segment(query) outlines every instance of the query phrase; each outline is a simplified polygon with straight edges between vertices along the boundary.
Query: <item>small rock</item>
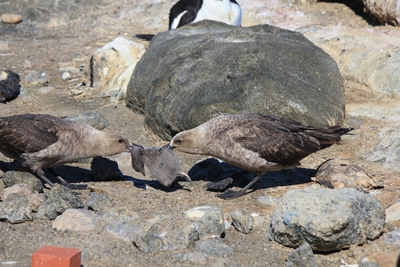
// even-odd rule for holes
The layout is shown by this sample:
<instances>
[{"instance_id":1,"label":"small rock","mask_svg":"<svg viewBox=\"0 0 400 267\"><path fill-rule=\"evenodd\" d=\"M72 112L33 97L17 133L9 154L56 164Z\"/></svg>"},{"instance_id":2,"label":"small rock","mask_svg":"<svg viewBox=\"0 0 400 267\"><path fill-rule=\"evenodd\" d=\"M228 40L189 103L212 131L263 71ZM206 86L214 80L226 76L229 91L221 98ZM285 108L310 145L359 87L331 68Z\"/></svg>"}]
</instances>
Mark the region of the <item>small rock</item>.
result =
<instances>
[{"instance_id":1,"label":"small rock","mask_svg":"<svg viewBox=\"0 0 400 267\"><path fill-rule=\"evenodd\" d=\"M24 60L23 66L25 67L23 68L32 68L32 66L33 66L31 61L29 60Z\"/></svg>"},{"instance_id":2,"label":"small rock","mask_svg":"<svg viewBox=\"0 0 400 267\"><path fill-rule=\"evenodd\" d=\"M121 36L115 39L101 48L94 52L92 57L85 69L90 77L90 87L99 87L103 91L108 91L109 95L116 95L115 99L118 100L125 95L126 89L132 75L132 73L137 63L146 50L144 45L138 42L133 42ZM107 94L98 94L103 96Z\"/></svg>"},{"instance_id":3,"label":"small rock","mask_svg":"<svg viewBox=\"0 0 400 267\"><path fill-rule=\"evenodd\" d=\"M93 177L95 181L116 181L121 180L123 179L123 175L119 169L118 166L117 162L111 160L106 158L100 157L94 157L91 164L91 169L93 173Z\"/></svg>"},{"instance_id":4,"label":"small rock","mask_svg":"<svg viewBox=\"0 0 400 267\"><path fill-rule=\"evenodd\" d=\"M129 220L122 220L119 218L117 218L113 221L106 227L106 231L110 233L115 237L120 238L128 242L140 242L141 238L146 234L153 222L148 220L144 220L139 218L133 218Z\"/></svg>"},{"instance_id":5,"label":"small rock","mask_svg":"<svg viewBox=\"0 0 400 267\"><path fill-rule=\"evenodd\" d=\"M70 75L75 77L80 75L81 73L80 69L72 66L62 66L64 67L60 67L58 71L60 72L58 73L63 73L68 72Z\"/></svg>"},{"instance_id":6,"label":"small rock","mask_svg":"<svg viewBox=\"0 0 400 267\"><path fill-rule=\"evenodd\" d=\"M234 226L236 230L242 233L247 234L250 232L253 227L254 223L254 220L251 214L247 211L243 209L237 209L233 211L232 211L230 215L232 219L233 226Z\"/></svg>"},{"instance_id":7,"label":"small rock","mask_svg":"<svg viewBox=\"0 0 400 267\"><path fill-rule=\"evenodd\" d=\"M286 267L317 267L316 262L314 254L309 244L307 243L306 243L301 246L288 254L288 259L286 263Z\"/></svg>"},{"instance_id":8,"label":"small rock","mask_svg":"<svg viewBox=\"0 0 400 267\"><path fill-rule=\"evenodd\" d=\"M383 242L387 244L396 245L400 245L400 230L393 230L393 231L383 234Z\"/></svg>"},{"instance_id":9,"label":"small rock","mask_svg":"<svg viewBox=\"0 0 400 267\"><path fill-rule=\"evenodd\" d=\"M31 173L27 172L9 171L7 171L3 176L2 180L6 188L12 186L16 184L26 184L32 189L38 192L43 192L43 185L41 181L41 180Z\"/></svg>"},{"instance_id":10,"label":"small rock","mask_svg":"<svg viewBox=\"0 0 400 267\"><path fill-rule=\"evenodd\" d=\"M233 250L231 247L226 245L222 242L220 238L211 238L209 239L204 239L200 240L195 243L195 251L205 253L205 254L220 257L228 257L233 256Z\"/></svg>"},{"instance_id":11,"label":"small rock","mask_svg":"<svg viewBox=\"0 0 400 267\"><path fill-rule=\"evenodd\" d=\"M17 223L21 223L28 220L32 220L32 209L30 205L27 197L22 193L13 193L7 197L7 201L0 202L0 220L6 220L13 224Z\"/></svg>"},{"instance_id":12,"label":"small rock","mask_svg":"<svg viewBox=\"0 0 400 267\"><path fill-rule=\"evenodd\" d=\"M224 217L221 209L217 207L213 206L200 206L189 210L184 213L184 217L189 219L198 225L198 231L200 238L208 237L214 235L220 237L225 230L224 221Z\"/></svg>"},{"instance_id":13,"label":"small rock","mask_svg":"<svg viewBox=\"0 0 400 267\"><path fill-rule=\"evenodd\" d=\"M11 187L5 188L3 194L0 194L0 198L4 201L6 201L8 196L15 193L20 194L24 194L28 199L33 211L37 211L38 207L43 203L45 199L43 195L40 195L37 191L33 191L31 187L26 184L16 184Z\"/></svg>"},{"instance_id":14,"label":"small rock","mask_svg":"<svg viewBox=\"0 0 400 267\"><path fill-rule=\"evenodd\" d=\"M97 110L93 110L85 113L67 117L68 119L73 120L80 121L88 124L98 130L102 130L108 126L109 124L108 120L107 120L102 112Z\"/></svg>"},{"instance_id":15,"label":"small rock","mask_svg":"<svg viewBox=\"0 0 400 267\"><path fill-rule=\"evenodd\" d=\"M360 267L379 267L394 266L398 266L399 253L378 252L372 252L366 257L360 260Z\"/></svg>"},{"instance_id":16,"label":"small rock","mask_svg":"<svg viewBox=\"0 0 400 267\"><path fill-rule=\"evenodd\" d=\"M111 208L112 206L111 200L109 198L107 194L101 194L94 192L92 192L87 202L87 205L95 211L104 210Z\"/></svg>"},{"instance_id":17,"label":"small rock","mask_svg":"<svg viewBox=\"0 0 400 267\"><path fill-rule=\"evenodd\" d=\"M135 212L131 211L125 207L115 207L117 208L112 208L106 211L102 214L101 219L106 221L106 222L110 223L118 221L128 221L136 219L140 218L139 217Z\"/></svg>"},{"instance_id":18,"label":"small rock","mask_svg":"<svg viewBox=\"0 0 400 267\"><path fill-rule=\"evenodd\" d=\"M67 209L64 213L56 218L52 223L52 227L58 230L64 230L81 231L92 230L96 228L96 225L98 216L87 210L83 209Z\"/></svg>"},{"instance_id":19,"label":"small rock","mask_svg":"<svg viewBox=\"0 0 400 267\"><path fill-rule=\"evenodd\" d=\"M46 195L47 198L39 208L36 217L40 219L55 219L58 215L62 214L66 210L72 208L83 208L83 204L79 198L69 189L59 184L55 184L55 185Z\"/></svg>"},{"instance_id":20,"label":"small rock","mask_svg":"<svg viewBox=\"0 0 400 267\"><path fill-rule=\"evenodd\" d=\"M259 196L258 198L257 196L257 201L264 205L272 206L272 207L276 206L277 202L278 204L278 199L272 196Z\"/></svg>"},{"instance_id":21,"label":"small rock","mask_svg":"<svg viewBox=\"0 0 400 267\"><path fill-rule=\"evenodd\" d=\"M400 220L400 202L397 202L395 203L386 209L386 222L393 223Z\"/></svg>"},{"instance_id":22,"label":"small rock","mask_svg":"<svg viewBox=\"0 0 400 267\"><path fill-rule=\"evenodd\" d=\"M381 204L369 194L363 193L352 188L326 189L313 190L308 188L301 190L293 190L284 194L271 215L270 227L267 233L268 238L286 246L293 247L298 247L306 242L309 244L314 251L333 251L347 248L354 244L360 245L377 238L383 231L385 223L385 211Z\"/></svg>"},{"instance_id":23,"label":"small rock","mask_svg":"<svg viewBox=\"0 0 400 267\"><path fill-rule=\"evenodd\" d=\"M177 217L164 217L152 225L146 233L140 239L135 242L135 244L140 250L144 252L161 251L168 251L187 248L193 245L195 241L199 240L199 235L196 229L196 225L189 220L185 218Z\"/></svg>"},{"instance_id":24,"label":"small rock","mask_svg":"<svg viewBox=\"0 0 400 267\"><path fill-rule=\"evenodd\" d=\"M17 14L2 14L1 17L2 22L5 23L11 24L15 24L19 23L22 19L22 16Z\"/></svg>"},{"instance_id":25,"label":"small rock","mask_svg":"<svg viewBox=\"0 0 400 267\"><path fill-rule=\"evenodd\" d=\"M42 87L38 89L38 93L39 92L43 94L49 93L50 92L54 90L54 87L48 86L44 87Z\"/></svg>"},{"instance_id":26,"label":"small rock","mask_svg":"<svg viewBox=\"0 0 400 267\"><path fill-rule=\"evenodd\" d=\"M63 72L61 78L63 79L61 80L66 80L71 78L73 76L68 72Z\"/></svg>"},{"instance_id":27,"label":"small rock","mask_svg":"<svg viewBox=\"0 0 400 267\"><path fill-rule=\"evenodd\" d=\"M345 160L333 159L325 162L318 168L316 176L314 179L320 184L326 187L331 188L356 188L365 191L376 188L380 187L380 184L369 177L369 176L363 169L356 165L350 162Z\"/></svg>"},{"instance_id":28,"label":"small rock","mask_svg":"<svg viewBox=\"0 0 400 267\"><path fill-rule=\"evenodd\" d=\"M50 78L48 73L44 71L34 71L25 76L25 81L31 84L31 85L44 84L48 83L50 82Z\"/></svg>"}]
</instances>

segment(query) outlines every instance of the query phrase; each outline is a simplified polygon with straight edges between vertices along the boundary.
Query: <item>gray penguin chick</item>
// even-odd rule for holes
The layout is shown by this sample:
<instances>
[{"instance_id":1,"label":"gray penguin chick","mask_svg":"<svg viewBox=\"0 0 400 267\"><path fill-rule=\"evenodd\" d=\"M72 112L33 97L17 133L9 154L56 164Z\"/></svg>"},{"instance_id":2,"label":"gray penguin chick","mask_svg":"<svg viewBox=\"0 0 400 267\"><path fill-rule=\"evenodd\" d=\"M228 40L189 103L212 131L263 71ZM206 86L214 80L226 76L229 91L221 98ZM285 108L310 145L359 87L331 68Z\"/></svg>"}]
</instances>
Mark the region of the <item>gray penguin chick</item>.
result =
<instances>
[{"instance_id":1,"label":"gray penguin chick","mask_svg":"<svg viewBox=\"0 0 400 267\"><path fill-rule=\"evenodd\" d=\"M179 163L179 159L173 151L169 146L144 148L144 147L132 143L132 146L127 147L131 153L132 159L131 163L134 170L141 173L145 176L144 164L148 168L153 178L157 179L161 184L167 187L171 186L179 176L184 177L187 181L191 181L190 177L183 171Z\"/></svg>"}]
</instances>

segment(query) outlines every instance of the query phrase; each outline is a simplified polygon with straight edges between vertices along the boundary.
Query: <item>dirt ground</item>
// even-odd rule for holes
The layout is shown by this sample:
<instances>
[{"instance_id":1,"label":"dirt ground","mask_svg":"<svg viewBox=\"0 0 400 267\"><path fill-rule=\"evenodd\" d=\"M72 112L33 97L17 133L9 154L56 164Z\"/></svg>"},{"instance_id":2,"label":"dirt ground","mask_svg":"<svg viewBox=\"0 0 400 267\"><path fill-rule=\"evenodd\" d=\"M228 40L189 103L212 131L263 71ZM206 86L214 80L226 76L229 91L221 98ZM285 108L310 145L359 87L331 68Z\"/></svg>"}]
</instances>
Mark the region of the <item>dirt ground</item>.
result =
<instances>
[{"instance_id":1,"label":"dirt ground","mask_svg":"<svg viewBox=\"0 0 400 267\"><path fill-rule=\"evenodd\" d=\"M13 70L21 75L23 91L17 99L6 104L0 104L0 116L27 113L46 113L59 116L69 116L92 110L101 110L111 124L104 131L116 132L126 135L131 141L147 146L165 144L145 129L142 116L134 113L125 107L124 103L110 105L109 98L99 98L97 88L85 90L83 94L75 96L70 93L75 84L63 81L58 71L60 63L67 62L76 67L86 64L91 54L97 49L121 35L131 40L133 34L147 29L151 32L166 30L167 16L153 25L145 12L137 13L134 19L121 20L120 11L140 3L125 1L121 3L109 3L104 7L100 7L90 16L81 15L78 19L39 26L31 31L27 28L19 31L8 29L3 37L9 40L11 48L6 52L0 52L0 68ZM186 210L203 205L212 205L220 207L226 216L234 209L241 208L260 215L264 220L247 235L242 234L231 228L226 231L224 243L234 248L234 255L226 261L228 266L284 266L290 249L265 239L265 234L269 226L267 218L273 209L258 202L256 197L268 195L280 198L287 190L299 189L314 184L312 178L318 165L330 158L357 159L356 150L361 144L367 152L374 144L374 133L370 126L379 127L383 122L363 118L363 124L357 127L354 135L345 137L342 143L314 154L305 159L299 169L268 174L256 184L254 191L240 198L226 201L215 197L215 193L204 189L205 181L196 181L192 183L180 182L180 187L163 190L147 178L131 170L129 154L117 156L126 181L108 182L90 182L90 184L106 190L115 207L126 207L145 218L151 218L155 215L164 214L180 215ZM174 254L189 252L187 250L152 253L141 252L132 244L116 238L105 231L105 225L99 225L96 230L79 232L59 231L52 228L52 221L35 220L18 224L0 223L0 265L15 266L30 266L31 254L43 245L74 247L84 251L82 266L194 266L191 262L179 260ZM318 266L337 266L357 263L362 258L376 252L397 252L394 247L383 243L381 238L362 246L353 246L347 250L324 254L316 254ZM375 192L374 196L387 208L397 200L400 194L397 174L379 164L362 162L362 167L375 179L384 181L385 187ZM318 16L326 23L340 19L356 25L368 23L343 4L321 2L311 7L300 7L304 12ZM400 101L380 95L370 93L360 85L345 80L347 106L377 104L399 106ZM70 181L90 181L90 163L79 163L57 168L57 172ZM32 70L45 70L50 74L53 91L43 94L38 90L42 85L28 85L23 78ZM187 171L204 157L179 154L183 168ZM89 191L82 191L81 199L85 202L89 195ZM32 63L32 68L23 67L26 59ZM167 10L170 2L159 5ZM1 155L0 161L9 162L7 158ZM323 15L319 10L330 10ZM150 9L145 3L140 6ZM350 126L351 121L345 121Z\"/></svg>"}]
</instances>

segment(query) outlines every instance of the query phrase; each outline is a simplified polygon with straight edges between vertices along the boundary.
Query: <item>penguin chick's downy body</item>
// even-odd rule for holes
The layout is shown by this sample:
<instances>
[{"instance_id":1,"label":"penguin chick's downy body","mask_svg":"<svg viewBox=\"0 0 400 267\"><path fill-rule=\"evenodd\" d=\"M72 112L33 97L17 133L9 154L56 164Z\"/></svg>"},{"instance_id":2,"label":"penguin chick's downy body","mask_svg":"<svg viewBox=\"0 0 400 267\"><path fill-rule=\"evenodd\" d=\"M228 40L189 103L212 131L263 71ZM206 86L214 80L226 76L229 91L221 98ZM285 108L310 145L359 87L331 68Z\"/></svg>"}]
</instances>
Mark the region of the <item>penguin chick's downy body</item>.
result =
<instances>
[{"instance_id":1,"label":"penguin chick's downy body","mask_svg":"<svg viewBox=\"0 0 400 267\"><path fill-rule=\"evenodd\" d=\"M174 183L179 176L184 177L187 181L191 181L190 177L182 171L182 168L179 163L179 159L173 151L166 146L162 147L155 147L145 148L139 145L133 144L127 148L131 151L132 161L132 166L134 170L141 173L145 176L145 165L150 171L152 176L156 179L163 185L168 187Z\"/></svg>"}]
</instances>

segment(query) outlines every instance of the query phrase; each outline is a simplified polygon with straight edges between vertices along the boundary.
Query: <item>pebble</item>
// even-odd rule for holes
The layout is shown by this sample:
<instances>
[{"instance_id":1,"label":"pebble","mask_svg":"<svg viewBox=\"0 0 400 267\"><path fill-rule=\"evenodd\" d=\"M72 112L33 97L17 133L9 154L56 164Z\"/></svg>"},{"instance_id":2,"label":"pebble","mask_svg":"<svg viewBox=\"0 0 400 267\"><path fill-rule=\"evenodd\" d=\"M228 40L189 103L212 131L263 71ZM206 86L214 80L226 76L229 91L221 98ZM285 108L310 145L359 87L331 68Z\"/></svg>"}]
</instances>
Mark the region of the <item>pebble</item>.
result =
<instances>
[{"instance_id":1,"label":"pebble","mask_svg":"<svg viewBox=\"0 0 400 267\"><path fill-rule=\"evenodd\" d=\"M105 210L111 208L112 206L111 200L109 198L107 194L100 194L95 192L91 192L89 198L87 201L87 206L96 211Z\"/></svg>"},{"instance_id":2,"label":"pebble","mask_svg":"<svg viewBox=\"0 0 400 267\"><path fill-rule=\"evenodd\" d=\"M232 222L233 225L236 230L242 233L247 234L250 232L253 227L254 223L254 220L251 214L247 210L241 209L237 209L233 211L232 211L230 215Z\"/></svg>"},{"instance_id":3,"label":"pebble","mask_svg":"<svg viewBox=\"0 0 400 267\"><path fill-rule=\"evenodd\" d=\"M58 230L86 231L95 229L98 217L97 215L87 210L83 209L67 209L64 213L56 218L52 223L52 227Z\"/></svg>"},{"instance_id":4,"label":"pebble","mask_svg":"<svg viewBox=\"0 0 400 267\"><path fill-rule=\"evenodd\" d=\"M397 229L390 232L383 234L383 242L387 244L396 245L400 245L400 230Z\"/></svg>"},{"instance_id":5,"label":"pebble","mask_svg":"<svg viewBox=\"0 0 400 267\"><path fill-rule=\"evenodd\" d=\"M63 72L61 78L63 79L61 80L66 80L71 78L73 76L68 72Z\"/></svg>"},{"instance_id":6,"label":"pebble","mask_svg":"<svg viewBox=\"0 0 400 267\"><path fill-rule=\"evenodd\" d=\"M386 218L385 222L388 223L393 223L399 220L400 220L400 202L396 202L385 210L386 214Z\"/></svg>"},{"instance_id":7,"label":"pebble","mask_svg":"<svg viewBox=\"0 0 400 267\"><path fill-rule=\"evenodd\" d=\"M0 221L5 220L13 224L20 223L28 220L32 220L32 210L28 200L26 196L22 193L15 193L8 196L6 201L0 202Z\"/></svg>"},{"instance_id":8,"label":"pebble","mask_svg":"<svg viewBox=\"0 0 400 267\"><path fill-rule=\"evenodd\" d=\"M224 233L225 229L224 218L222 210L220 208L213 206L200 206L189 210L184 213L184 217L189 219L198 225L198 231L201 239L202 238L216 235L214 236L220 237L222 233Z\"/></svg>"},{"instance_id":9,"label":"pebble","mask_svg":"<svg viewBox=\"0 0 400 267\"><path fill-rule=\"evenodd\" d=\"M44 71L33 71L25 76L25 80L32 85L42 84L49 83L50 81L50 77L48 73Z\"/></svg>"},{"instance_id":10,"label":"pebble","mask_svg":"<svg viewBox=\"0 0 400 267\"><path fill-rule=\"evenodd\" d=\"M306 243L301 246L288 254L288 259L286 263L286 267L317 267L316 262L314 254L309 244L307 243Z\"/></svg>"},{"instance_id":11,"label":"pebble","mask_svg":"<svg viewBox=\"0 0 400 267\"><path fill-rule=\"evenodd\" d=\"M184 249L192 246L199 238L196 225L189 220L181 217L173 217L165 216L152 225L149 229L140 239L135 242L135 244L141 251L145 252L168 251L180 249Z\"/></svg>"},{"instance_id":12,"label":"pebble","mask_svg":"<svg viewBox=\"0 0 400 267\"><path fill-rule=\"evenodd\" d=\"M5 23L11 24L15 24L19 23L22 19L22 16L17 14L2 14L1 17L2 22Z\"/></svg>"},{"instance_id":13,"label":"pebble","mask_svg":"<svg viewBox=\"0 0 400 267\"><path fill-rule=\"evenodd\" d=\"M23 68L32 68L32 66L33 66L31 61L29 60L24 60L23 66L25 67Z\"/></svg>"},{"instance_id":14,"label":"pebble","mask_svg":"<svg viewBox=\"0 0 400 267\"><path fill-rule=\"evenodd\" d=\"M48 86L44 87L42 87L38 89L38 93L39 92L43 94L49 93L50 92L54 90L54 87Z\"/></svg>"}]
</instances>

